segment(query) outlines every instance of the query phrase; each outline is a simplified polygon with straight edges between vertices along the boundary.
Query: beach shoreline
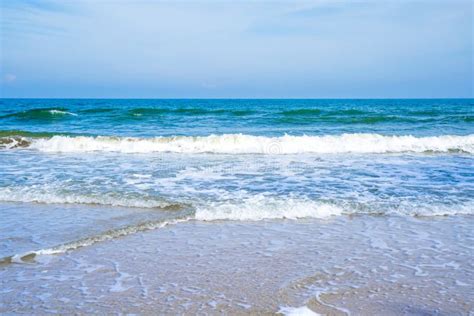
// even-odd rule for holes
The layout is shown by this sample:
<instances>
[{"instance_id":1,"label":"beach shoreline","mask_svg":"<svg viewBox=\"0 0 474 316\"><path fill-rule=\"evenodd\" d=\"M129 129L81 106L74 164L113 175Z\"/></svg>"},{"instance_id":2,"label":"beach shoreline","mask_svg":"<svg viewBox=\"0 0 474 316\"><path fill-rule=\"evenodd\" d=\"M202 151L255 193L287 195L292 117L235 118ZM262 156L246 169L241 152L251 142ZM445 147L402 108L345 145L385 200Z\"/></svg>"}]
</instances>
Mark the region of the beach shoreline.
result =
<instances>
[{"instance_id":1,"label":"beach shoreline","mask_svg":"<svg viewBox=\"0 0 474 316\"><path fill-rule=\"evenodd\" d=\"M276 314L318 313L324 315L468 315L474 308L473 270L474 184L473 162L474 144L473 99L297 100L289 99L217 100L53 99L2 99L0 141L0 314Z\"/></svg>"},{"instance_id":2,"label":"beach shoreline","mask_svg":"<svg viewBox=\"0 0 474 316\"><path fill-rule=\"evenodd\" d=\"M314 1L0 0L0 315L170 315L399 316L474 316L474 93L473 42L474 0L400 1Z\"/></svg>"},{"instance_id":3,"label":"beach shoreline","mask_svg":"<svg viewBox=\"0 0 474 316\"><path fill-rule=\"evenodd\" d=\"M474 278L472 260L474 235L472 231L474 216L455 216L423 218L390 216L386 217L359 215L355 216L336 216L325 219L243 221L216 221L206 222L193 220L109 240L57 255L39 255L35 263L13 264L1 268L2 298L0 312L29 313L131 313L150 313L268 314L304 306L317 313L328 315L394 314L439 314L464 315L473 310Z\"/></svg>"}]
</instances>

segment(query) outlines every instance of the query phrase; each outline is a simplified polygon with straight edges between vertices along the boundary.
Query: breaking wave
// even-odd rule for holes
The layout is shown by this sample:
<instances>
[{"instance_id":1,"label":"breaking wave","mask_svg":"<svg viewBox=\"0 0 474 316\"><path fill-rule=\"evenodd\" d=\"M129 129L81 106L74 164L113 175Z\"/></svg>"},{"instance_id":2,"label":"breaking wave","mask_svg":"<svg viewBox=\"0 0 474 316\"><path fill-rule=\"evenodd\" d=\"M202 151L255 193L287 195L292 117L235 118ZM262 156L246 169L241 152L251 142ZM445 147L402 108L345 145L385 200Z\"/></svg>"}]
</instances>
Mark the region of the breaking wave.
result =
<instances>
[{"instance_id":1,"label":"breaking wave","mask_svg":"<svg viewBox=\"0 0 474 316\"><path fill-rule=\"evenodd\" d=\"M186 204L167 201L158 197L139 195L132 196L122 193L83 194L71 192L62 192L56 188L42 187L8 187L6 188L0 188L0 201L5 202L37 203L46 204L75 204L98 205L122 207L143 208L154 208L164 210L179 210L189 207Z\"/></svg>"},{"instance_id":2,"label":"breaking wave","mask_svg":"<svg viewBox=\"0 0 474 316\"><path fill-rule=\"evenodd\" d=\"M427 137L403 136L388 136L377 134L358 133L352 134L313 136L293 136L269 137L238 134L232 134L201 136L181 136L144 138L99 136L95 137L83 136L54 136L50 138L31 139L30 148L46 152L91 152L95 151L110 152L135 153L170 152L179 153L258 154L294 154L307 153L326 154L349 153L444 153L455 152L474 153L474 134L463 136L447 135Z\"/></svg>"},{"instance_id":3,"label":"breaking wave","mask_svg":"<svg viewBox=\"0 0 474 316\"><path fill-rule=\"evenodd\" d=\"M256 221L266 219L287 219L310 218L326 218L335 215L342 215L343 209L335 204L327 203L305 199L300 199L288 198L282 199L257 195L243 200L219 202L211 202L206 205L197 207L195 217L198 220L210 221L215 220L247 220Z\"/></svg>"},{"instance_id":4,"label":"breaking wave","mask_svg":"<svg viewBox=\"0 0 474 316\"><path fill-rule=\"evenodd\" d=\"M424 217L458 215L474 215L474 204L472 200L452 202L430 201L406 199L401 198L390 202L382 199L369 201L362 200L332 199L313 199L308 197L295 195L279 196L261 193L226 199L201 199L189 200L188 198L171 200L163 196L149 194L145 192L123 192L117 191L97 193L91 193L67 190L55 185L34 185L25 186L0 187L0 202L34 203L45 204L67 204L90 205L151 209L156 209L160 211L170 211L174 213L185 210L192 210L195 219L207 221L220 220L246 220L255 221L269 219L327 218L332 216L349 215L371 215Z\"/></svg>"},{"instance_id":5,"label":"breaking wave","mask_svg":"<svg viewBox=\"0 0 474 316\"><path fill-rule=\"evenodd\" d=\"M255 195L247 198L225 201L215 201L206 203L202 205L197 205L195 213L195 219L204 221L225 220L248 221L257 221L267 219L291 219L314 218L325 219L333 216L348 215L404 216L415 217L431 217L461 215L474 215L474 205L473 201L454 204L430 203L418 203L410 201L402 201L392 204L384 204L380 201L371 203L353 202L339 200L339 201L312 200L306 198L280 197L276 197L261 195Z\"/></svg>"},{"instance_id":6,"label":"breaking wave","mask_svg":"<svg viewBox=\"0 0 474 316\"><path fill-rule=\"evenodd\" d=\"M70 112L65 108L38 108L36 109L32 109L14 113L12 114L7 114L0 117L0 119L7 118L13 118L23 120L51 120L58 119L69 116L77 116L77 114Z\"/></svg>"},{"instance_id":7,"label":"breaking wave","mask_svg":"<svg viewBox=\"0 0 474 316\"><path fill-rule=\"evenodd\" d=\"M222 220L239 221L256 221L274 219L289 219L294 220L306 218L327 219L337 216L346 215L375 215L425 217L461 215L474 215L474 204L470 202L457 204L427 204L397 203L393 205L369 205L361 203L357 204L340 201L327 201L293 197L278 197L259 194L245 198L225 201L196 201L196 206L179 207L179 212L168 213L165 218L158 220L149 220L125 226L110 229L103 232L51 247L21 253L0 258L0 266L15 263L35 262L37 256L59 254L113 239L144 231L158 229L171 224L195 220L202 221L218 221ZM122 199L112 203L108 198L92 200L78 197L74 198L51 194L47 195L21 194L11 197L7 197L7 193L11 193L16 190L4 191L0 192L0 201L36 202L40 201L44 203L74 203L95 202L102 205L110 205L134 207L154 207L156 204L135 204L141 199L130 200L125 204ZM164 207L160 204L161 209L166 210L174 206Z\"/></svg>"}]
</instances>

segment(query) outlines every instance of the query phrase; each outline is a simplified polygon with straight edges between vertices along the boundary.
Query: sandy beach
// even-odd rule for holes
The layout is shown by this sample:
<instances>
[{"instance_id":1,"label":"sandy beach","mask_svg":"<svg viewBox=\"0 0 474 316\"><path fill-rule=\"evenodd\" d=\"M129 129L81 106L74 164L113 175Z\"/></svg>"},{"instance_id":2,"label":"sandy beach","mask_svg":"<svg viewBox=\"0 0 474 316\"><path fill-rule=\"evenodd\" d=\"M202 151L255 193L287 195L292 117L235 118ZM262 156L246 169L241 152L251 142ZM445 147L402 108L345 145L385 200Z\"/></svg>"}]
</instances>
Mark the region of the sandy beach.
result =
<instances>
[{"instance_id":1,"label":"sandy beach","mask_svg":"<svg viewBox=\"0 0 474 316\"><path fill-rule=\"evenodd\" d=\"M304 307L318 314L331 315L402 315L467 315L474 309L473 231L474 219L470 216L420 218L363 216L336 217L327 219L244 221L221 221L205 222L192 220L101 242L57 255L38 255L31 262L9 264L0 269L1 294L0 313L67 314L110 313L137 314L273 314L280 312L286 314Z\"/></svg>"}]
</instances>

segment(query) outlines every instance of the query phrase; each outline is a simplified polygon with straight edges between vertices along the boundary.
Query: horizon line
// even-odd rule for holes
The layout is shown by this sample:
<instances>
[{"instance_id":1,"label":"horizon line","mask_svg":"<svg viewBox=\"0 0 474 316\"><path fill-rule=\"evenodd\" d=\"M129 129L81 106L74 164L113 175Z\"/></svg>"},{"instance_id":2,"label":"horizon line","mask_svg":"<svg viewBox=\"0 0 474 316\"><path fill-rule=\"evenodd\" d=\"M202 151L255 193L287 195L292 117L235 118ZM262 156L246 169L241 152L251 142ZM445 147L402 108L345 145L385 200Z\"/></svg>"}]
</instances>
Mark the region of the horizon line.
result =
<instances>
[{"instance_id":1,"label":"horizon line","mask_svg":"<svg viewBox=\"0 0 474 316\"><path fill-rule=\"evenodd\" d=\"M11 100L15 99L30 100L70 100L74 99L93 100L109 99L112 100L449 100L470 99L474 99L474 95L473 97L354 97L356 98L348 97L251 97L247 98L229 97L184 97L180 98L174 97L168 98L156 97L0 97L0 100Z\"/></svg>"}]
</instances>

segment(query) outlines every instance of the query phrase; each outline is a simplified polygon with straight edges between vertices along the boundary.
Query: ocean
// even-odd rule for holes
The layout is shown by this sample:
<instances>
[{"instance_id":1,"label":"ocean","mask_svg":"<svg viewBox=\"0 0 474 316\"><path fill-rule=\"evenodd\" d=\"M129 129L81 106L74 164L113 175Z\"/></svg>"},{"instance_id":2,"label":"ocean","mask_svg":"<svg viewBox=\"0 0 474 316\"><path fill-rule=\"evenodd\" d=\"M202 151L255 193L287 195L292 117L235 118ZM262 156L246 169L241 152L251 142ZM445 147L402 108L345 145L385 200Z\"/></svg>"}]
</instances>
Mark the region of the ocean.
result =
<instances>
[{"instance_id":1,"label":"ocean","mask_svg":"<svg viewBox=\"0 0 474 316\"><path fill-rule=\"evenodd\" d=\"M473 307L474 290L472 258L474 251L474 99L305 100L277 99L210 99L206 100L124 99L0 99L0 268L3 300L0 312L109 312L107 305L129 312L201 313L272 312L305 306L326 313L429 313L467 314ZM395 306L380 293L384 292L404 303ZM217 275L221 276L209 283L203 279ZM224 273L232 269L235 278ZM287 263L276 267L277 260ZM96 271L102 272L87 280ZM377 278L382 284L372 284Z\"/></svg>"}]
</instances>

